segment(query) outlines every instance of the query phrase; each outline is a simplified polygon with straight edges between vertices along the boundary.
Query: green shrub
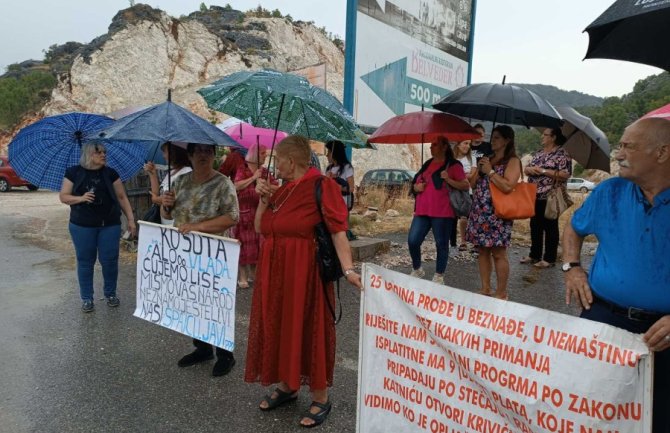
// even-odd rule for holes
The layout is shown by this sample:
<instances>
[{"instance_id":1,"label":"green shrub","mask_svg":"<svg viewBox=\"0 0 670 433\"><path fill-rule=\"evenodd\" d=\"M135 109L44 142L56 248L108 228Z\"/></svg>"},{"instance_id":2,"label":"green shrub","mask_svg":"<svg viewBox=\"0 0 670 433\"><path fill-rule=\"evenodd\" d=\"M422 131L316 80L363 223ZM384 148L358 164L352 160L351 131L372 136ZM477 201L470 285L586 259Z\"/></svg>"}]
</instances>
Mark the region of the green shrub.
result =
<instances>
[{"instance_id":1,"label":"green shrub","mask_svg":"<svg viewBox=\"0 0 670 433\"><path fill-rule=\"evenodd\" d=\"M9 129L18 123L25 114L39 110L49 98L52 91L56 84L56 79L51 73L39 71L32 71L18 78L12 77L4 77L0 78L0 128L5 129Z\"/></svg>"}]
</instances>

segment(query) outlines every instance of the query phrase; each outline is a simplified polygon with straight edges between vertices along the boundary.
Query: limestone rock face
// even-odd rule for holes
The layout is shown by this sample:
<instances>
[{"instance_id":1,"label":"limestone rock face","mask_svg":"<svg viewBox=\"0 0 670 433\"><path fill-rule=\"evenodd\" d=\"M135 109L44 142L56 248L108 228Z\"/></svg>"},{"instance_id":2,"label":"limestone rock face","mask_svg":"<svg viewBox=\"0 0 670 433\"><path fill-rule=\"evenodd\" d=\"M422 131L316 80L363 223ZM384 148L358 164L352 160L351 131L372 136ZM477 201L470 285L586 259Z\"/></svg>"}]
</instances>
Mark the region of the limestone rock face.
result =
<instances>
[{"instance_id":1,"label":"limestone rock face","mask_svg":"<svg viewBox=\"0 0 670 433\"><path fill-rule=\"evenodd\" d=\"M196 90L222 77L237 71L271 68L281 71L290 71L322 63L326 64L327 89L342 101L343 89L344 55L315 25L299 22L291 22L283 18L246 18L240 13L212 21L211 14L203 20L203 14L195 13L185 18L176 19L159 10L143 5L147 10L136 11L132 8L119 12L108 33L92 42L85 53L76 57L68 73L61 74L51 99L43 109L43 116L72 111L81 111L106 114L131 106L140 107L160 103L166 99L168 89L172 89L172 100L205 118L219 122L228 116L210 111ZM355 150L353 157L357 185L366 170L383 167L417 169L420 163L420 151L417 145L381 145L378 150Z\"/></svg>"}]
</instances>

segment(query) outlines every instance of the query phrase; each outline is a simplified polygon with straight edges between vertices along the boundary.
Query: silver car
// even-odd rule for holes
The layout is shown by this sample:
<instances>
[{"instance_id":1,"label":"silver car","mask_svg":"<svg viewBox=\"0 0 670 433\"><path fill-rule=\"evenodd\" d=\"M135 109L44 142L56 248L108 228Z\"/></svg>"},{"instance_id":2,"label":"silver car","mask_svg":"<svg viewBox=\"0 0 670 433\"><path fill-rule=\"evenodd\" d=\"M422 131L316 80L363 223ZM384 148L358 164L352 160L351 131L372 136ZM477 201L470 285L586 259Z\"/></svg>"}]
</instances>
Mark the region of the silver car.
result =
<instances>
[{"instance_id":1,"label":"silver car","mask_svg":"<svg viewBox=\"0 0 670 433\"><path fill-rule=\"evenodd\" d=\"M582 178L569 178L567 182L567 191L579 191L585 193L594 189L596 184L592 182Z\"/></svg>"}]
</instances>

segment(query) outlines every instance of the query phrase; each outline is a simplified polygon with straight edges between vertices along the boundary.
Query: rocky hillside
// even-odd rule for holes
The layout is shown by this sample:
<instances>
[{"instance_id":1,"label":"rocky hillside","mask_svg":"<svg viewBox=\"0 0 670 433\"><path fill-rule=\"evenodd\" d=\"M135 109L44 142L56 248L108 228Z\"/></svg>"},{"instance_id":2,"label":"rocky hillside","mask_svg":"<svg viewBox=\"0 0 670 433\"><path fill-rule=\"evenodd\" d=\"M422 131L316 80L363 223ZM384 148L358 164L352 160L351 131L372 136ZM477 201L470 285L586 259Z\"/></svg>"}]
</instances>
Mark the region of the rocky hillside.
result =
<instances>
[{"instance_id":1,"label":"rocky hillside","mask_svg":"<svg viewBox=\"0 0 670 433\"><path fill-rule=\"evenodd\" d=\"M26 119L19 126L24 126L43 116L72 111L109 113L131 106L145 106L163 102L171 87L174 101L213 121L221 121L227 116L210 111L195 90L221 77L237 71L267 68L289 71L325 62L327 69L327 89L341 100L343 91L344 56L342 50L315 25L283 18L259 18L228 8L210 6L208 10L195 12L185 17L175 18L142 3L118 12L113 19L108 32L87 44L72 42L59 46L51 46L44 62L25 62L26 71L36 68L44 69L46 63L57 77L57 83L43 109L34 118ZM382 167L416 168L420 162L420 151L407 146L386 146L381 151L363 150L354 152L357 182L368 169ZM0 138L0 153L15 133L17 129ZM11 73L22 73L16 67Z\"/></svg>"}]
</instances>

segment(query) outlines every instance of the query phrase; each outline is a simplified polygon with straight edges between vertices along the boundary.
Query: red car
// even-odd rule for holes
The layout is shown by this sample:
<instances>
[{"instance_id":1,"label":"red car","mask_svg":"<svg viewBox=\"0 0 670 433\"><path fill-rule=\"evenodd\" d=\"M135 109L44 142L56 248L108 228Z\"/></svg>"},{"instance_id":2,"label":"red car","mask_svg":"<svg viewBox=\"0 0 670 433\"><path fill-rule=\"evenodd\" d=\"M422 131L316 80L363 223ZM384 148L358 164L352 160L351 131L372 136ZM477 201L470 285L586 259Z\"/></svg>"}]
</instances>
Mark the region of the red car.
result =
<instances>
[{"instance_id":1,"label":"red car","mask_svg":"<svg viewBox=\"0 0 670 433\"><path fill-rule=\"evenodd\" d=\"M5 156L0 156L0 192L6 192L10 191L12 187L26 186L30 191L34 191L39 188L20 178L9 164L8 158Z\"/></svg>"}]
</instances>

